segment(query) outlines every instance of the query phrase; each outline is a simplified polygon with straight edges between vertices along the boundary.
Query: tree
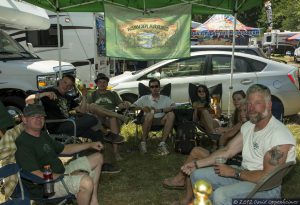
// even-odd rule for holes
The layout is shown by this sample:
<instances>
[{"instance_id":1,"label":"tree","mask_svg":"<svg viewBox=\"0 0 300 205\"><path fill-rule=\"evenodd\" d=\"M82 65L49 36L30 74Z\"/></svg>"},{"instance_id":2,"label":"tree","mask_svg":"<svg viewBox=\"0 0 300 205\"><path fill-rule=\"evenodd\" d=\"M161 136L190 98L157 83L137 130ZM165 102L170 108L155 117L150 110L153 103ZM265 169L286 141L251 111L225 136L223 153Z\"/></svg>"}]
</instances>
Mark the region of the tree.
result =
<instances>
[{"instance_id":1,"label":"tree","mask_svg":"<svg viewBox=\"0 0 300 205\"><path fill-rule=\"evenodd\" d=\"M300 30L300 0L271 0L272 4L273 24L273 29L283 30L298 31ZM267 21L266 12L264 8L260 11L259 17L257 22L259 27L262 28L267 29Z\"/></svg>"}]
</instances>

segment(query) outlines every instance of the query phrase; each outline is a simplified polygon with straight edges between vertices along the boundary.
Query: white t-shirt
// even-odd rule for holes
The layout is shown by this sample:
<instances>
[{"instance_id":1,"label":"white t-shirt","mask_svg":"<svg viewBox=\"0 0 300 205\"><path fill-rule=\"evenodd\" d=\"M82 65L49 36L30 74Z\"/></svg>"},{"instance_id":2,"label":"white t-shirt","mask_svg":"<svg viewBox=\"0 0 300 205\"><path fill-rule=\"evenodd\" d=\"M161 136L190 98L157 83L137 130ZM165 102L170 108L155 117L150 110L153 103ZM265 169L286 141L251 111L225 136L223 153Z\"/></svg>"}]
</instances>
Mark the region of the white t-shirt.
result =
<instances>
[{"instance_id":1,"label":"white t-shirt","mask_svg":"<svg viewBox=\"0 0 300 205\"><path fill-rule=\"evenodd\" d=\"M140 97L137 101L133 103L135 105L139 107L143 107L147 106L151 108L159 109L163 109L169 107L170 107L175 104L171 98L167 96L161 95L160 96L158 99L155 99L151 96L153 95L147 95ZM164 116L166 114L164 113L155 113L154 116L154 118L160 118Z\"/></svg>"},{"instance_id":2,"label":"white t-shirt","mask_svg":"<svg viewBox=\"0 0 300 205\"><path fill-rule=\"evenodd\" d=\"M268 151L275 146L285 144L289 144L293 145L289 150L286 162L295 161L296 159L295 147L296 143L295 139L291 133L286 126L279 121L273 116L272 117L265 128L259 131L254 132L255 125L249 121L245 123L241 128L241 132L243 136L243 144L242 157L243 155L242 167L248 170L263 170L263 160L266 153Z\"/></svg>"}]
</instances>

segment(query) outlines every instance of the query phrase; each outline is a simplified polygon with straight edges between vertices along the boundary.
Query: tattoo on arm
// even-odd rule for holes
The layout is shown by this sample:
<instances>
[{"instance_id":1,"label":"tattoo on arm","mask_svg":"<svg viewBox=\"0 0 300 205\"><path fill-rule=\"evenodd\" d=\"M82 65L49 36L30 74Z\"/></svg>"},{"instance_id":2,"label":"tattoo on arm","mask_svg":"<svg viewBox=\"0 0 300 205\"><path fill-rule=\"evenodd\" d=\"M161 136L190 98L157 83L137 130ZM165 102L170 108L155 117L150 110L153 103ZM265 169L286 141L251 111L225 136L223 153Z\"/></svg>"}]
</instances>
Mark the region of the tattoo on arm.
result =
<instances>
[{"instance_id":1,"label":"tattoo on arm","mask_svg":"<svg viewBox=\"0 0 300 205\"><path fill-rule=\"evenodd\" d=\"M271 157L270 161L269 162L270 164L274 166L278 165L280 160L283 156L283 152L279 150L279 147L281 146L276 146L270 150L269 153Z\"/></svg>"}]
</instances>

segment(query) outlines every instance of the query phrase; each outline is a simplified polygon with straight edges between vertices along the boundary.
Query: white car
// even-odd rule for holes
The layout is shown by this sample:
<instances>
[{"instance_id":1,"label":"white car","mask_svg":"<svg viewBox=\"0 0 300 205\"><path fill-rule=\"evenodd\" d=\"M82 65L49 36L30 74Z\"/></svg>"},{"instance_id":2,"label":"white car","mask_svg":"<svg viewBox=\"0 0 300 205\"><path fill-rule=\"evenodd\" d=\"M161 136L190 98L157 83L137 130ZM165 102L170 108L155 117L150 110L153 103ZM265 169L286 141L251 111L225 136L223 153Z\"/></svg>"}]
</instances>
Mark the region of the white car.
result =
<instances>
[{"instance_id":1,"label":"white car","mask_svg":"<svg viewBox=\"0 0 300 205\"><path fill-rule=\"evenodd\" d=\"M225 113L228 109L231 65L231 52L225 51L200 51L191 53L191 57L182 59L165 60L139 71L133 72L126 71L124 74L117 76L111 78L109 83L112 90L117 91L123 100L134 101L138 98L138 83L148 84L149 79L154 78L159 78L162 86L169 83L172 83L171 98L178 103L189 102L188 87L189 83L200 84L204 84L209 87L222 83L223 92L222 97L222 108ZM296 114L300 111L300 94L296 67L256 56L243 53L235 53L235 63L232 82L233 88L231 93L238 90L242 90L246 91L250 85L258 83L269 87L272 93L272 99L274 106L279 113L284 116ZM231 104L231 110L234 108Z\"/></svg>"}]
</instances>

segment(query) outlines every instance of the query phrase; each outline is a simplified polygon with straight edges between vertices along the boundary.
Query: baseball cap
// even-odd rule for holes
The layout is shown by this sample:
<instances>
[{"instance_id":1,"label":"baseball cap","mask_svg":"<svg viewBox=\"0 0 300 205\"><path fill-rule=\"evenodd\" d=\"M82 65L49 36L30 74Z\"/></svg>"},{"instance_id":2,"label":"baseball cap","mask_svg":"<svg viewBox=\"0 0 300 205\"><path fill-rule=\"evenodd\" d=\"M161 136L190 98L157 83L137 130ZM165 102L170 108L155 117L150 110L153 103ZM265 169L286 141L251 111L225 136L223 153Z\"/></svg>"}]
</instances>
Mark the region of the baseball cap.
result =
<instances>
[{"instance_id":1,"label":"baseball cap","mask_svg":"<svg viewBox=\"0 0 300 205\"><path fill-rule=\"evenodd\" d=\"M44 109L42 105L38 104L30 104L26 105L23 111L23 115L26 116L30 116L39 115L46 116L45 110Z\"/></svg>"},{"instance_id":2,"label":"baseball cap","mask_svg":"<svg viewBox=\"0 0 300 205\"><path fill-rule=\"evenodd\" d=\"M97 76L97 77L94 82L96 83L100 80L107 80L105 81L109 82L109 78L103 73L99 73Z\"/></svg>"}]
</instances>

